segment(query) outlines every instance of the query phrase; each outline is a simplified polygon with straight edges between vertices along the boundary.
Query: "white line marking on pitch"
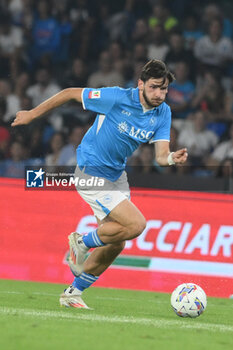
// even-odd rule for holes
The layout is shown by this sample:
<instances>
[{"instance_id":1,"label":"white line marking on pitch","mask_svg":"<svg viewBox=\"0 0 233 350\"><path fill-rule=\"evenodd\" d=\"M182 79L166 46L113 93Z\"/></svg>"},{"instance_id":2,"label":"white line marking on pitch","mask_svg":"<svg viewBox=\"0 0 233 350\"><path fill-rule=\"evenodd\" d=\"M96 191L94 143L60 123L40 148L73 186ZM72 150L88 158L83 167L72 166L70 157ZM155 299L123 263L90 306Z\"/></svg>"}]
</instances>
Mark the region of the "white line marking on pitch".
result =
<instances>
[{"instance_id":1,"label":"white line marking on pitch","mask_svg":"<svg viewBox=\"0 0 233 350\"><path fill-rule=\"evenodd\" d=\"M119 323L123 323L145 325L152 326L157 328L161 328L176 327L182 329L184 328L189 329L200 329L210 331L229 332L233 332L233 326L229 326L221 324L201 323L194 320L168 320L160 319L140 318L120 316L108 316L93 314L78 314L76 315L67 313L63 311L48 311L44 310L42 311L31 309L10 308L6 307L0 307L0 314L5 315L16 316L37 317L47 319L51 318L71 320L78 320L98 322Z\"/></svg>"},{"instance_id":2,"label":"white line marking on pitch","mask_svg":"<svg viewBox=\"0 0 233 350\"><path fill-rule=\"evenodd\" d=\"M43 292L25 292L21 291L23 292L11 291L0 291L0 294L11 294L26 295L26 294L29 295L34 295L49 296L54 296L59 297L59 294Z\"/></svg>"},{"instance_id":3,"label":"white line marking on pitch","mask_svg":"<svg viewBox=\"0 0 233 350\"><path fill-rule=\"evenodd\" d=\"M22 292L14 291L0 291L0 294L6 294L29 295L48 296L57 297L58 299L59 295L58 293L37 292L26 292L28 293L21 291ZM134 302L138 302L138 299L136 298L116 297L98 296L94 296L95 299L106 300ZM233 302L232 305L222 305L216 304L211 302L211 304L208 304L208 308L213 307L229 308L233 308ZM158 301L159 300L155 299L148 299L148 302L156 303L157 305ZM159 304L166 304L169 302L165 301L159 301Z\"/></svg>"}]
</instances>

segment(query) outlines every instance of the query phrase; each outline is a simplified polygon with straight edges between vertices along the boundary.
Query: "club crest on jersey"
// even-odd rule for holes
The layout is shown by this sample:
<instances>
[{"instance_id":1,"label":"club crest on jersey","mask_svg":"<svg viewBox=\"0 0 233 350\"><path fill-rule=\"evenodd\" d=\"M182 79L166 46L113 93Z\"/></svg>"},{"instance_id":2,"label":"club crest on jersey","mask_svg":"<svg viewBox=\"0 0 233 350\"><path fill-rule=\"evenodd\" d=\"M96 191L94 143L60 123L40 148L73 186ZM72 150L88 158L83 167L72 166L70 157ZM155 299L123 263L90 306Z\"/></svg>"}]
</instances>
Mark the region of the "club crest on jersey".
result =
<instances>
[{"instance_id":1,"label":"club crest on jersey","mask_svg":"<svg viewBox=\"0 0 233 350\"><path fill-rule=\"evenodd\" d=\"M101 94L101 91L99 90L91 90L93 91L89 91L88 96L89 99L93 99L100 98Z\"/></svg>"},{"instance_id":2,"label":"club crest on jersey","mask_svg":"<svg viewBox=\"0 0 233 350\"><path fill-rule=\"evenodd\" d=\"M155 117L151 117L150 122L149 122L151 126L154 125L156 120Z\"/></svg>"}]
</instances>

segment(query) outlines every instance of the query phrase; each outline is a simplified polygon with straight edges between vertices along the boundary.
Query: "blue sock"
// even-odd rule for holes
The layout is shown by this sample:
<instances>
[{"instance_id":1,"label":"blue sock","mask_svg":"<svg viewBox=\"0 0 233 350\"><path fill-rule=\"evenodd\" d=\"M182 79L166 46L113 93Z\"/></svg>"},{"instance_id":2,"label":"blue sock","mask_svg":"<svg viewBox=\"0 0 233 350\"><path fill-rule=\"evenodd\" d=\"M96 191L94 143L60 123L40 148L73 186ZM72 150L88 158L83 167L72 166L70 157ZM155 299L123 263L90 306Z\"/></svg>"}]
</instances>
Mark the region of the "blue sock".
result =
<instances>
[{"instance_id":1,"label":"blue sock","mask_svg":"<svg viewBox=\"0 0 233 350\"><path fill-rule=\"evenodd\" d=\"M75 277L75 278L72 284L75 288L79 289L81 292L85 289L91 286L94 282L98 280L99 277L94 276L90 274L83 272L79 277Z\"/></svg>"},{"instance_id":2,"label":"blue sock","mask_svg":"<svg viewBox=\"0 0 233 350\"><path fill-rule=\"evenodd\" d=\"M96 229L95 231L90 232L87 234L83 235L82 239L83 239L84 244L89 248L99 247L101 246L105 246L105 243L102 242L99 237Z\"/></svg>"}]
</instances>

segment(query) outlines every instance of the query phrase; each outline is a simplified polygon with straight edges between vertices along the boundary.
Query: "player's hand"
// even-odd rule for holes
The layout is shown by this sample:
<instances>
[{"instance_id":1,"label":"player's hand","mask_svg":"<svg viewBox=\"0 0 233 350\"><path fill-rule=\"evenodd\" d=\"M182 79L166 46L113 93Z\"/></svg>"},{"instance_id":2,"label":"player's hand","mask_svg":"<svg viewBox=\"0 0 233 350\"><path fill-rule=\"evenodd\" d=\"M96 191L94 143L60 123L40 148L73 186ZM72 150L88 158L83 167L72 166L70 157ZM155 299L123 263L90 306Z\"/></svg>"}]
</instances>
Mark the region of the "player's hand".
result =
<instances>
[{"instance_id":1,"label":"player's hand","mask_svg":"<svg viewBox=\"0 0 233 350\"><path fill-rule=\"evenodd\" d=\"M16 113L16 117L12 123L11 126L15 126L29 124L33 119L33 115L32 111L29 111L23 110Z\"/></svg>"},{"instance_id":2,"label":"player's hand","mask_svg":"<svg viewBox=\"0 0 233 350\"><path fill-rule=\"evenodd\" d=\"M185 163L188 157L187 148L182 148L184 149L181 149L173 153L172 157L175 163L177 164L181 164Z\"/></svg>"}]
</instances>

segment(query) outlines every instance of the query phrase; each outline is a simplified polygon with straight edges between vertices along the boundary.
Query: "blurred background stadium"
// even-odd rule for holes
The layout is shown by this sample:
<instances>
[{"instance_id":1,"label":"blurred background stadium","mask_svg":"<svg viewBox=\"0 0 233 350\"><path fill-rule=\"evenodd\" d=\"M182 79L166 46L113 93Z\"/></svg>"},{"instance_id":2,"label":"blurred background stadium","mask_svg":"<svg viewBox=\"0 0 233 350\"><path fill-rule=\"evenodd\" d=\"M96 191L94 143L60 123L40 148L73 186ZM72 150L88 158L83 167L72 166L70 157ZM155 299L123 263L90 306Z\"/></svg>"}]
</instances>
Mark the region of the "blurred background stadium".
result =
<instances>
[{"instance_id":1,"label":"blurred background stadium","mask_svg":"<svg viewBox=\"0 0 233 350\"><path fill-rule=\"evenodd\" d=\"M141 147L128 161L127 169L133 186L139 186L176 188L232 192L233 154L233 25L232 17L233 9L232 1L182 0L121 0L114 2L99 0L66 0L62 1L48 0L2 0L0 7L0 176L23 178L26 165L74 165L76 148L95 117L91 112L83 111L81 105L70 103L54 111L47 117L27 127L10 128L10 124L16 112L21 109L30 109L60 90L69 87L96 87L107 86L136 87L139 71L148 59L156 58L164 60L176 76L176 80L170 87L167 100L173 111L173 123L171 133L171 151L180 146L187 146L189 154L189 162L185 167L171 168L160 168L154 161L153 146L146 145ZM136 172L139 176L130 176Z\"/></svg>"}]
</instances>

